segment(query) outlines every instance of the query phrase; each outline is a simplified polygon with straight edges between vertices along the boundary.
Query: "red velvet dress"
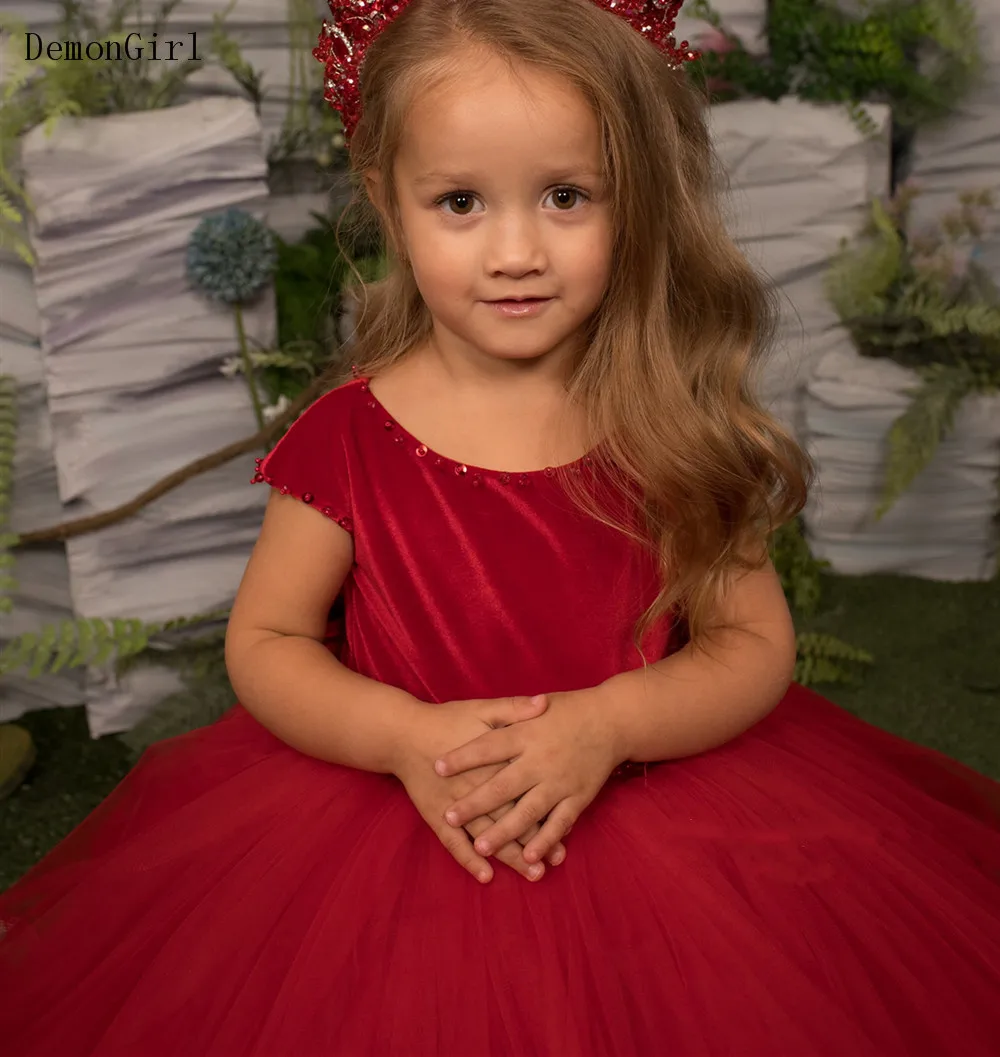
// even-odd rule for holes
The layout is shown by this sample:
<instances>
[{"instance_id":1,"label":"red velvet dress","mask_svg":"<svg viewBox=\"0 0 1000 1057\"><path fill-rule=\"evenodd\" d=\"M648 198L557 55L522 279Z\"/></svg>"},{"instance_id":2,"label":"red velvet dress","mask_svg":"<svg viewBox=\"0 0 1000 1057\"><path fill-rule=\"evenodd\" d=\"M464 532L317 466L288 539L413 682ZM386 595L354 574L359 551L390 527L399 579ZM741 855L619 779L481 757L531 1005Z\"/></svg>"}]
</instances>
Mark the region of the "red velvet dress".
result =
<instances>
[{"instance_id":1,"label":"red velvet dress","mask_svg":"<svg viewBox=\"0 0 1000 1057\"><path fill-rule=\"evenodd\" d=\"M995 1057L1000 1050L1000 803L997 786L944 758L872 728L809 690L794 685L776 711L746 735L709 754L612 778L567 838L568 860L535 885L498 863L494 881L484 887L457 865L413 807L398 780L317 762L279 742L238 705L214 726L156 745L87 821L0 899L0 1051L6 1057L543 1057ZM652 597L653 570L624 537L577 512L547 472L505 476L439 459L387 416L359 379L323 397L298 422L262 466L262 476L337 520L354 534L357 562L345 588L342 661L431 702L586 687L641 662L630 641L633 622ZM660 626L645 645L650 660L668 651L668 629Z\"/></svg>"}]
</instances>

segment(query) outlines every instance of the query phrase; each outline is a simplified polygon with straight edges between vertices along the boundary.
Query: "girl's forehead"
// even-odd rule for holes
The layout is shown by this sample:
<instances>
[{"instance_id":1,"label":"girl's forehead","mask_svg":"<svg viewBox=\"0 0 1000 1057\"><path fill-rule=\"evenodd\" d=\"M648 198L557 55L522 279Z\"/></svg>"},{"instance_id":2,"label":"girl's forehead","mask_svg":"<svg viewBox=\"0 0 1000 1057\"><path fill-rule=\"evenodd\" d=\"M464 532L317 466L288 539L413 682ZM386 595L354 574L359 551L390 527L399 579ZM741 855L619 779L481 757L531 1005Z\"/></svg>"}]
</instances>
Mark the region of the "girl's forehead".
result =
<instances>
[{"instance_id":1,"label":"girl's forehead","mask_svg":"<svg viewBox=\"0 0 1000 1057\"><path fill-rule=\"evenodd\" d=\"M451 167L462 166L462 158L501 159L505 157L538 158L538 164L547 167L593 167L600 158L601 146L599 120L581 91L570 82L550 72L526 67L512 69L496 57L481 58L478 66L460 68L414 92L406 119L400 152L418 169L439 168L445 157L451 159Z\"/></svg>"}]
</instances>

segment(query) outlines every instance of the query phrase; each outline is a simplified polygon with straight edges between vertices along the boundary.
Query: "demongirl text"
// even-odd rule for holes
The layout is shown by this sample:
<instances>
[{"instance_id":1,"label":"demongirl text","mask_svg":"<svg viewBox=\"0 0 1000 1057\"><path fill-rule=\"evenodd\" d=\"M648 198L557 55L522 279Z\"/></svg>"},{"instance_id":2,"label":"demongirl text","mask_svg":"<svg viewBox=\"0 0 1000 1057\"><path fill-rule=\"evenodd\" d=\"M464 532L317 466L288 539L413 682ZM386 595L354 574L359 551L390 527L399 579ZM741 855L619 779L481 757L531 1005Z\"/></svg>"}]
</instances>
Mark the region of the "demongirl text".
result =
<instances>
[{"instance_id":1,"label":"demongirl text","mask_svg":"<svg viewBox=\"0 0 1000 1057\"><path fill-rule=\"evenodd\" d=\"M140 33L132 32L122 41L117 40L89 41L85 45L78 41L51 41L46 44L37 32L26 33L26 59L31 62L43 56L51 60L104 61L136 60L144 57L153 60L165 59L171 61L182 59L198 60L197 45L197 30L184 34L189 40L158 40L155 32L145 42Z\"/></svg>"}]
</instances>

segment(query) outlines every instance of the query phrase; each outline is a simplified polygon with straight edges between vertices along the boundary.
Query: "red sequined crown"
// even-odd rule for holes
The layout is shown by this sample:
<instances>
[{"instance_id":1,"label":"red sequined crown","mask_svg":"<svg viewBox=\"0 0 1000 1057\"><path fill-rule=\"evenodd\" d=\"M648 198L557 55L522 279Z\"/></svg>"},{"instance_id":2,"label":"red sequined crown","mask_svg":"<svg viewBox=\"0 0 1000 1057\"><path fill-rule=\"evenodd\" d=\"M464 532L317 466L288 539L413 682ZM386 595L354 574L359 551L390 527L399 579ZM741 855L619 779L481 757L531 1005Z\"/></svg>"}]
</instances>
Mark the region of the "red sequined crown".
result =
<instances>
[{"instance_id":1,"label":"red sequined crown","mask_svg":"<svg viewBox=\"0 0 1000 1057\"><path fill-rule=\"evenodd\" d=\"M312 54L326 66L324 98L341 114L346 137L350 138L360 118L361 105L359 86L359 76L367 48L413 0L328 0L333 21L324 21L318 45ZM698 53L689 49L687 40L676 45L673 36L677 15L685 0L591 0L595 4L624 19L668 57L676 68L698 57Z\"/></svg>"}]
</instances>

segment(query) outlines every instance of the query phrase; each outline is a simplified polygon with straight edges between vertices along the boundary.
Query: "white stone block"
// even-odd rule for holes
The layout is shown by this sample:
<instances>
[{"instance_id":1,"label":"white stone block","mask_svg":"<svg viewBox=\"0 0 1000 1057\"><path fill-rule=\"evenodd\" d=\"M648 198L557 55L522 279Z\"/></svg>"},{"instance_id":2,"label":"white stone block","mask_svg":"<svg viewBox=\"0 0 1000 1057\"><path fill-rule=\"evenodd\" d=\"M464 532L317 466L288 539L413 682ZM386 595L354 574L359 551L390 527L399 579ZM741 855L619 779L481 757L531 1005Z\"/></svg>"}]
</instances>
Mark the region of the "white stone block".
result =
<instances>
[{"instance_id":1,"label":"white stone block","mask_svg":"<svg viewBox=\"0 0 1000 1057\"><path fill-rule=\"evenodd\" d=\"M996 572L997 479L1000 472L1000 397L980 395L967 397L956 416L953 430L925 469L880 521L873 516L883 494L890 428L911 403L907 391L920 385L917 374L886 359L865 358L852 351L833 350L819 362L806 391L807 446L818 466L818 479L805 512L810 548L818 558L829 560L835 572L849 575L896 573L944 581L987 580Z\"/></svg>"},{"instance_id":2,"label":"white stone block","mask_svg":"<svg viewBox=\"0 0 1000 1057\"><path fill-rule=\"evenodd\" d=\"M63 122L49 140L37 129L25 138L23 156L28 188L37 206L32 228L48 405L62 519L109 511L140 494L171 472L256 430L244 379L221 377L220 364L238 349L233 312L192 290L185 276L188 238L204 215L235 205L263 217L268 204L261 126L251 104L236 98L210 98L170 109ZM79 616L140 618L155 621L226 607L234 597L267 497L249 486L254 457L249 454L189 481L129 519L67 542L72 608ZM122 681L109 698L107 672L91 674L87 690L91 730L96 735L130 727L153 702L129 694L160 683L152 676ZM243 312L250 342L269 348L275 337L274 296L269 291Z\"/></svg>"},{"instance_id":3,"label":"white stone block","mask_svg":"<svg viewBox=\"0 0 1000 1057\"><path fill-rule=\"evenodd\" d=\"M863 136L842 107L814 106L790 97L775 103L757 100L725 104L712 108L711 121L716 147L731 182L730 214L733 233L751 261L776 284L782 301L780 340L763 378L763 399L797 435L803 434L802 389L816 360L832 348L850 348L850 343L823 291L824 276L842 238L854 235L865 217L871 195L887 192L889 178L888 111L883 107L870 109L881 131L874 139Z\"/></svg>"},{"instance_id":4,"label":"white stone block","mask_svg":"<svg viewBox=\"0 0 1000 1057\"><path fill-rule=\"evenodd\" d=\"M922 189L913 210L912 227L916 232L923 225L935 223L942 215L955 209L959 192L993 189L1000 207L1000 2L989 0L976 6L980 26L979 41L984 61L983 79L944 121L919 129L916 134L910 174ZM983 244L981 262L1000 285L1000 228L994 215L994 228Z\"/></svg>"}]
</instances>

